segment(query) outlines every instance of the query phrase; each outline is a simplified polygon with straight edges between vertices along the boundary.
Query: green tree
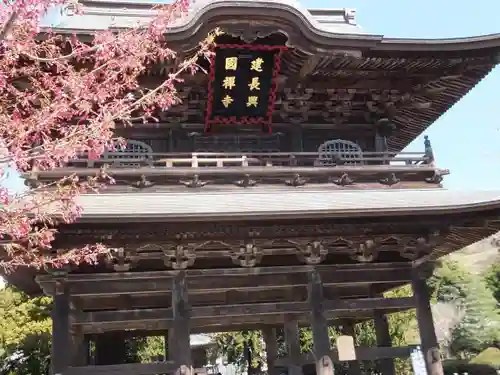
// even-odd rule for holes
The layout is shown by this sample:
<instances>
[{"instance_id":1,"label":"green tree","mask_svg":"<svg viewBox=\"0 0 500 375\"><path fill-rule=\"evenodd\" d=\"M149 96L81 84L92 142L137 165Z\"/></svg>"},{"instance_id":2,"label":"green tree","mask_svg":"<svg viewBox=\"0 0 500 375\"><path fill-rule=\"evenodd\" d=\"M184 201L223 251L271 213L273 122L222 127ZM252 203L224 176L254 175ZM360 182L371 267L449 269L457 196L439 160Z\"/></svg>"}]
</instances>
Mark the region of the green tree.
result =
<instances>
[{"instance_id":1,"label":"green tree","mask_svg":"<svg viewBox=\"0 0 500 375\"><path fill-rule=\"evenodd\" d=\"M415 309L391 314L388 315L389 330L393 346L407 346L412 339L412 327L416 327L416 322ZM377 346L376 332L373 320L368 320L356 325L355 334L356 332L356 344L360 346ZM394 289L385 293L385 298L391 298L408 297L412 295L411 285L405 285ZM395 359L396 373L403 375L411 374L411 366L408 360ZM366 361L362 364L366 373L375 372L375 363Z\"/></svg>"},{"instance_id":2,"label":"green tree","mask_svg":"<svg viewBox=\"0 0 500 375\"><path fill-rule=\"evenodd\" d=\"M249 374L262 367L264 360L263 356L264 350L262 334L260 330L252 330L248 331L243 331L218 333L213 336L216 343L218 352L226 357L229 362L237 366L242 370L246 370ZM250 352L251 361L247 360Z\"/></svg>"},{"instance_id":3,"label":"green tree","mask_svg":"<svg viewBox=\"0 0 500 375\"><path fill-rule=\"evenodd\" d=\"M492 264L488 270L487 271L485 276L485 280L488 287L492 292L495 299L496 299L497 303L500 303L500 261L495 262L497 263Z\"/></svg>"},{"instance_id":4,"label":"green tree","mask_svg":"<svg viewBox=\"0 0 500 375\"><path fill-rule=\"evenodd\" d=\"M0 359L3 364L3 373L15 375L35 375L48 373L50 361L51 335L51 328L50 311L51 299L47 297L30 298L12 287L7 287L0 291Z\"/></svg>"},{"instance_id":5,"label":"green tree","mask_svg":"<svg viewBox=\"0 0 500 375\"><path fill-rule=\"evenodd\" d=\"M452 352L460 357L468 357L497 342L500 338L500 316L497 307L497 303L483 279L477 275L469 273L457 262L449 261L443 263L441 267L437 270L432 280L436 298L438 302L453 303L465 311L462 321L453 329L450 348Z\"/></svg>"}]
</instances>

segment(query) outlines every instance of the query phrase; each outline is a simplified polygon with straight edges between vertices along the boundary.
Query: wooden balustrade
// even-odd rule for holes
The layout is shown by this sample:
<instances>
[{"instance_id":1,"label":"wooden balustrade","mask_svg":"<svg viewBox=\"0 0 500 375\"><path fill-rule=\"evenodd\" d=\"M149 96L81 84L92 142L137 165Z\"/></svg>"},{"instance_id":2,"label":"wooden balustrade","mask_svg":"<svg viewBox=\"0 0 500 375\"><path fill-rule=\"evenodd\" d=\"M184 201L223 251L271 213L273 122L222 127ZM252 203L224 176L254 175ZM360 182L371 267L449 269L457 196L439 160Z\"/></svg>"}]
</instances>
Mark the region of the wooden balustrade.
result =
<instances>
[{"instance_id":1,"label":"wooden balustrade","mask_svg":"<svg viewBox=\"0 0 500 375\"><path fill-rule=\"evenodd\" d=\"M400 153L382 152L358 152L352 153L346 152L326 155L318 152L283 152L261 153L236 153L232 152L222 153L205 152L183 153L144 153L122 152L108 152L100 158L90 158L86 155L70 161L67 166L82 167L96 167L104 165L109 165L115 167L137 167L144 166L170 168L179 167L190 167L194 168L205 167L241 167L264 166L269 167L282 166L327 167L342 165L362 166L367 165L398 165L415 166L432 163L432 159L424 152L404 152Z\"/></svg>"}]
</instances>

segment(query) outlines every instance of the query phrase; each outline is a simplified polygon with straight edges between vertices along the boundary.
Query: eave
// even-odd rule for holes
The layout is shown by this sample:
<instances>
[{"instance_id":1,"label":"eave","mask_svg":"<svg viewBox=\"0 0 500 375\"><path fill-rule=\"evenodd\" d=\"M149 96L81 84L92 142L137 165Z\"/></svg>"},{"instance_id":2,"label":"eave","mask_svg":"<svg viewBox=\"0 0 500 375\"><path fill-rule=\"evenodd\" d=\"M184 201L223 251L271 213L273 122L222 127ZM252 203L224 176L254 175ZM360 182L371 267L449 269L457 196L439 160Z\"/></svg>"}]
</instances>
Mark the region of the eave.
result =
<instances>
[{"instance_id":1,"label":"eave","mask_svg":"<svg viewBox=\"0 0 500 375\"><path fill-rule=\"evenodd\" d=\"M440 189L397 190L391 188L375 190L345 190L333 187L297 188L290 187L258 188L251 188L226 191L222 188L211 189L207 187L190 191L189 188L164 193L100 194L82 195L77 199L83 210L80 222L124 221L157 221L230 220L236 218L253 220L272 219L303 219L396 216L440 215L500 210L500 191L481 191L459 192Z\"/></svg>"},{"instance_id":2,"label":"eave","mask_svg":"<svg viewBox=\"0 0 500 375\"><path fill-rule=\"evenodd\" d=\"M151 223L152 228L161 228L185 226L191 228L213 221L218 225L243 225L254 227L286 223L304 227L317 223L332 225L339 230L345 226L361 236L368 230L380 231L381 225L390 229L386 235L405 233L408 227L417 232L443 228L441 239L432 252L413 262L414 267L426 261L432 261L487 237L500 230L500 192L490 191L461 192L437 189L403 190L392 189L364 191L346 191L330 187L310 189L305 188L255 189L243 189L239 192L187 191L183 193L143 193L84 195L79 198L84 211L80 220L66 227L78 231L81 227L87 234L89 228L109 228L111 224L130 227L134 223ZM38 271L32 269L21 269L7 276L8 281L30 293L37 293L38 289L33 280ZM104 264L97 272L102 272L106 268Z\"/></svg>"}]
</instances>

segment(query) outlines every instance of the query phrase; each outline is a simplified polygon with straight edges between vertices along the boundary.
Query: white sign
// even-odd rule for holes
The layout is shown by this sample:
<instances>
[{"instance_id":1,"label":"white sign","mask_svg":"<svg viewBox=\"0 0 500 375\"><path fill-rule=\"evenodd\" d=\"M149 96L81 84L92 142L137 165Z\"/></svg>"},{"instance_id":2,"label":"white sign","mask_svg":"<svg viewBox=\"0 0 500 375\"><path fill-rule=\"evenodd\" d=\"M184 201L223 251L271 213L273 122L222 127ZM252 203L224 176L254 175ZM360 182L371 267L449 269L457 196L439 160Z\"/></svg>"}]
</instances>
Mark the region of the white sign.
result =
<instances>
[{"instance_id":1,"label":"white sign","mask_svg":"<svg viewBox=\"0 0 500 375\"><path fill-rule=\"evenodd\" d=\"M338 352L338 357L339 361L351 361L356 360L356 355L353 336L342 335L336 338L336 344Z\"/></svg>"}]
</instances>

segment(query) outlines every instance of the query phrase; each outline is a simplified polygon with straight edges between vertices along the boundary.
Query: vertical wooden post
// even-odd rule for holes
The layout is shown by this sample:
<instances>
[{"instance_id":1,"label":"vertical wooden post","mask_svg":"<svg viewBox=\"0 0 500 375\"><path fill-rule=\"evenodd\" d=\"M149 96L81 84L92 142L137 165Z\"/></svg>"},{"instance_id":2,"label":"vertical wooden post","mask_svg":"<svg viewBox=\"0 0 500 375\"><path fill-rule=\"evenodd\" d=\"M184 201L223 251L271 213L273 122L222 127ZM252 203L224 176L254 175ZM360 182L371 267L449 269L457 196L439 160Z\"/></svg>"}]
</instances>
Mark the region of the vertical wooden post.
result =
<instances>
[{"instance_id":1,"label":"vertical wooden post","mask_svg":"<svg viewBox=\"0 0 500 375\"><path fill-rule=\"evenodd\" d=\"M175 332L173 328L172 328L168 330L167 335L168 345L167 343L168 349L168 360L174 360L175 362L176 357L175 350L176 352Z\"/></svg>"},{"instance_id":2,"label":"vertical wooden post","mask_svg":"<svg viewBox=\"0 0 500 375\"><path fill-rule=\"evenodd\" d=\"M285 316L284 329L284 333L288 359L289 359L288 370L288 375L303 375L302 367L299 363L301 355L300 346L300 342L298 322L296 320L292 320L289 316Z\"/></svg>"},{"instance_id":3,"label":"vertical wooden post","mask_svg":"<svg viewBox=\"0 0 500 375\"><path fill-rule=\"evenodd\" d=\"M426 279L415 273L412 282L413 292L417 307L416 311L420 335L422 350L427 370L428 375L443 375L443 370L439 346L435 332L430 302L430 294L427 287Z\"/></svg>"},{"instance_id":4,"label":"vertical wooden post","mask_svg":"<svg viewBox=\"0 0 500 375\"><path fill-rule=\"evenodd\" d=\"M345 335L353 337L355 344L356 342L354 322L348 321L350 322L344 322L342 325L342 329L341 331L343 335ZM356 360L354 361L349 361L348 364L349 369L348 372L349 375L361 375L361 371L360 362Z\"/></svg>"},{"instance_id":5,"label":"vertical wooden post","mask_svg":"<svg viewBox=\"0 0 500 375\"><path fill-rule=\"evenodd\" d=\"M265 343L266 348L267 366L269 375L277 375L275 366L275 362L277 358L277 344L276 329L274 328L267 327L262 330L263 336Z\"/></svg>"},{"instance_id":6,"label":"vertical wooden post","mask_svg":"<svg viewBox=\"0 0 500 375\"><path fill-rule=\"evenodd\" d=\"M172 280L172 304L174 327L173 332L175 336L175 340L169 340L169 344L172 343L176 346L173 353L177 368L176 375L190 375L192 372L192 365L190 345L189 309L188 298L188 294L186 282L185 271L179 271Z\"/></svg>"},{"instance_id":7,"label":"vertical wooden post","mask_svg":"<svg viewBox=\"0 0 500 375\"><path fill-rule=\"evenodd\" d=\"M169 338L170 330L168 330L166 334L163 336L164 342L164 361L168 361L171 356L170 351Z\"/></svg>"},{"instance_id":8,"label":"vertical wooden post","mask_svg":"<svg viewBox=\"0 0 500 375\"><path fill-rule=\"evenodd\" d=\"M389 326L387 318L383 313L379 312L375 312L374 317L374 322L376 334L377 342L377 346L386 347L392 347L392 341L390 335ZM387 375L396 375L395 371L394 360L393 358L387 358L377 361L379 370L382 374Z\"/></svg>"},{"instance_id":9,"label":"vertical wooden post","mask_svg":"<svg viewBox=\"0 0 500 375\"><path fill-rule=\"evenodd\" d=\"M88 364L89 350L89 342L88 338L80 332L78 332L73 335L73 348L74 352L73 356L72 365L77 366L84 366Z\"/></svg>"},{"instance_id":10,"label":"vertical wooden post","mask_svg":"<svg viewBox=\"0 0 500 375\"><path fill-rule=\"evenodd\" d=\"M323 304L324 297L323 292L323 286L318 272L315 270L308 273L308 295L311 308L312 328L314 352L316 363L316 371L317 375L334 375L334 369L331 357L331 352L330 341L328 333L328 324L324 315Z\"/></svg>"},{"instance_id":11,"label":"vertical wooden post","mask_svg":"<svg viewBox=\"0 0 500 375\"><path fill-rule=\"evenodd\" d=\"M63 374L70 363L71 355L68 355L68 348L71 348L69 315L70 311L70 300L68 287L62 283L56 282L56 291L53 302L52 315L52 347L51 360L52 374L57 375Z\"/></svg>"}]
</instances>

